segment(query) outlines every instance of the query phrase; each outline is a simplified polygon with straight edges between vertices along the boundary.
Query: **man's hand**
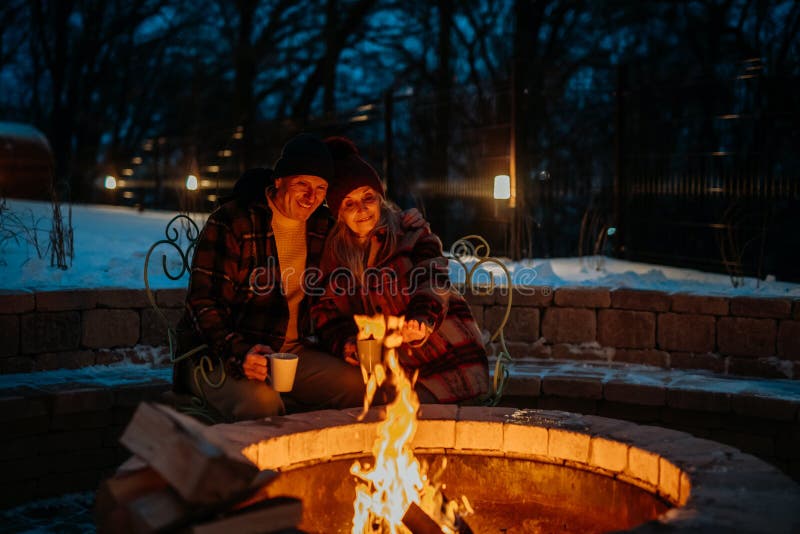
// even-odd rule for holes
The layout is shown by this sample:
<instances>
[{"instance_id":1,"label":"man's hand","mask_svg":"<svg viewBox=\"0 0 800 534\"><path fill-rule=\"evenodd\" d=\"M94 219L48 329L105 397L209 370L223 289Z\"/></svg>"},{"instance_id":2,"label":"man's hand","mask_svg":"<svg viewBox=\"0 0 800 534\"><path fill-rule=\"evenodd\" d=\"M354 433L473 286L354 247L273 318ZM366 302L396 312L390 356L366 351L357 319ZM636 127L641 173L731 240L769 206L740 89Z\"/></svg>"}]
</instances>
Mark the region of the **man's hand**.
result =
<instances>
[{"instance_id":1,"label":"man's hand","mask_svg":"<svg viewBox=\"0 0 800 534\"><path fill-rule=\"evenodd\" d=\"M430 328L425 322L414 320L405 321L402 331L403 341L406 343L411 343L425 339L429 332Z\"/></svg>"},{"instance_id":2,"label":"man's hand","mask_svg":"<svg viewBox=\"0 0 800 534\"><path fill-rule=\"evenodd\" d=\"M420 211L415 208L411 208L401 213L401 223L404 229L419 229L428 224L423 217Z\"/></svg>"},{"instance_id":3,"label":"man's hand","mask_svg":"<svg viewBox=\"0 0 800 534\"><path fill-rule=\"evenodd\" d=\"M250 349L246 355L243 364L243 370L246 377L251 380L264 381L268 375L268 368L266 355L271 354L274 352L269 345L257 344Z\"/></svg>"},{"instance_id":4,"label":"man's hand","mask_svg":"<svg viewBox=\"0 0 800 534\"><path fill-rule=\"evenodd\" d=\"M346 339L344 346L343 352L344 360L348 363L354 366L359 365L359 361L357 353L357 348L356 339L353 337Z\"/></svg>"}]
</instances>

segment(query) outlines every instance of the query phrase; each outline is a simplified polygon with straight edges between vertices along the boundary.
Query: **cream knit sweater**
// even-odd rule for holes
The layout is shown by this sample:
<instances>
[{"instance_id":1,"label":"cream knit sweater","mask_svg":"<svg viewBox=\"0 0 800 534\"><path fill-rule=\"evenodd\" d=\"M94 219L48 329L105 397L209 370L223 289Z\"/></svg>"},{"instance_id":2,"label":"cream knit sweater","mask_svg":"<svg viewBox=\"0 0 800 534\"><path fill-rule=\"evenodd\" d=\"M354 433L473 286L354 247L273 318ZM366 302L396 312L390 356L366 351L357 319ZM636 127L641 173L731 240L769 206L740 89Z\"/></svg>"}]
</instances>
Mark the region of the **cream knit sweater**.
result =
<instances>
[{"instance_id":1,"label":"cream knit sweater","mask_svg":"<svg viewBox=\"0 0 800 534\"><path fill-rule=\"evenodd\" d=\"M280 352L291 351L287 348L296 346L298 342L298 323L299 307L304 295L302 288L302 279L307 257L306 222L287 217L278 210L271 198L267 197L269 205L273 213L272 224L278 256L278 261L281 274L281 286L288 304L289 312L289 320L285 337L284 347L279 348Z\"/></svg>"}]
</instances>

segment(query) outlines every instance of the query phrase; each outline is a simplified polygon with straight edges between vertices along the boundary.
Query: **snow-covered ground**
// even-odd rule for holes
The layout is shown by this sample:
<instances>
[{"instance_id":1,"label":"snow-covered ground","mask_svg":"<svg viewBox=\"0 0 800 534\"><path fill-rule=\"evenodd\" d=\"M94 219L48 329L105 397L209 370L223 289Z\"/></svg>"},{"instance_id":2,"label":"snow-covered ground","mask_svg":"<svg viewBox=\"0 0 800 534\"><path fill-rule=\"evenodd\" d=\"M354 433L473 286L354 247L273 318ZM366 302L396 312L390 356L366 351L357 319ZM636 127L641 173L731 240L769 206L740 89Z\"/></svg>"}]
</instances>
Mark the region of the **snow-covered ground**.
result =
<instances>
[{"instance_id":1,"label":"snow-covered ground","mask_svg":"<svg viewBox=\"0 0 800 534\"><path fill-rule=\"evenodd\" d=\"M25 236L0 242L0 288L44 290L81 287L86 288L114 287L123 288L144 288L143 269L144 259L151 245L166 237L165 226L175 216L175 212L153 211L140 211L127 207L92 205L75 205L71 208L74 240L74 260L71 268L63 271L50 266L50 254L46 250L52 217L51 207L48 203L16 200L8 200L8 206L30 229L38 222L39 249L44 253L40 259L35 246ZM169 245L160 247L153 255L151 285L160 288L185 287L188 278L174 281L161 273L161 253L165 253L174 272L180 271L180 260ZM62 217L67 217L67 206L62 206ZM201 215L195 219L201 222L205 216ZM0 225L0 240L4 235Z\"/></svg>"},{"instance_id":2,"label":"snow-covered ground","mask_svg":"<svg viewBox=\"0 0 800 534\"><path fill-rule=\"evenodd\" d=\"M157 347L138 345L130 349L137 355L135 359L128 357L121 361L105 365L95 365L74 369L60 369L23 373L0 374L0 390L20 387L43 388L69 383L90 387L116 387L131 384L139 384L159 380L167 382L172 381L172 368L169 361L169 354Z\"/></svg>"},{"instance_id":3,"label":"snow-covered ground","mask_svg":"<svg viewBox=\"0 0 800 534\"><path fill-rule=\"evenodd\" d=\"M152 244L165 237L165 226L176 212L148 211L141 212L127 207L76 205L72 207L75 257L72 267L65 271L50 267L50 257L46 250L51 218L50 204L17 200L8 200L7 207L30 227L38 220L40 250L45 253L40 259L30 240L23 237L3 239L8 221L7 215L0 222L0 288L44 290L79 287L90 288L110 287L143 288L143 266L145 255ZM727 275L601 257L579 258L530 259L517 262L505 261L515 284L560 287L565 285L619 287L714 294L800 297L800 285L772 280L746 279L736 288ZM181 263L169 246L160 246L151 259L151 285L158 288L185 287L187 279L171 280L161 272L161 254L166 253L170 267L176 273ZM488 282L490 273L498 284L506 284L501 268L486 262L473 280L477 282ZM450 263L452 281L464 281L464 270L455 262ZM204 216L196 218L201 224ZM66 205L61 211L66 215Z\"/></svg>"}]
</instances>

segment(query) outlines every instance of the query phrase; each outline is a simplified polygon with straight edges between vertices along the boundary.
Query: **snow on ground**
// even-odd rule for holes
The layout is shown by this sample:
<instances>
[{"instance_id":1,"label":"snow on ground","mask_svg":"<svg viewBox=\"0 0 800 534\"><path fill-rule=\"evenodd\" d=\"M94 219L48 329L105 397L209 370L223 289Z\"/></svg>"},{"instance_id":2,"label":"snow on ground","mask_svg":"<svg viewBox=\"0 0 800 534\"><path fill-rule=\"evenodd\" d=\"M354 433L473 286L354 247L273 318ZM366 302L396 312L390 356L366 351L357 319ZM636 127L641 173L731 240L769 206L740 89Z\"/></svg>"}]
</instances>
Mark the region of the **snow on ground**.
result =
<instances>
[{"instance_id":1,"label":"snow on ground","mask_svg":"<svg viewBox=\"0 0 800 534\"><path fill-rule=\"evenodd\" d=\"M735 288L728 275L688 269L629 261L606 257L593 256L581 258L562 258L528 259L517 262L503 261L509 269L514 284L556 287L570 286L647 289L668 292L697 293L715 295L740 296L800 297L800 284L777 281L771 279L767 281L754 278L743 278ZM473 283L488 283L490 272L498 285L507 285L507 278L501 267L486 261L473 276ZM455 262L451 262L450 269L452 281L464 282L464 269ZM465 262L469 269L478 258L468 257Z\"/></svg>"},{"instance_id":2,"label":"snow on ground","mask_svg":"<svg viewBox=\"0 0 800 534\"><path fill-rule=\"evenodd\" d=\"M148 250L153 243L166 238L165 227L177 212L153 211L140 211L127 207L90 205L72 205L72 218L74 241L74 262L65 272L50 266L49 252L38 259L36 249L27 239L6 239L0 243L0 288L46 290L81 287L86 288L114 287L127 288L143 288L143 263ZM49 203L15 200L8 200L8 206L30 228L38 221L40 248L43 252L47 245L52 217ZM162 253L166 254L170 268L176 275L180 268L180 259L170 246L162 245L151 258L151 285L158 288L186 287L187 277L175 282L162 274L161 263ZM67 217L67 206L62 206L62 216Z\"/></svg>"},{"instance_id":3,"label":"snow on ground","mask_svg":"<svg viewBox=\"0 0 800 534\"><path fill-rule=\"evenodd\" d=\"M168 360L168 355L156 347L138 345L132 348L136 353L135 361L128 357L122 361L104 365L96 365L74 369L61 369L24 373L0 374L0 390L21 387L41 388L63 384L79 383L86 386L111 387L145 383L155 380L172 381L172 368Z\"/></svg>"},{"instance_id":4,"label":"snow on ground","mask_svg":"<svg viewBox=\"0 0 800 534\"><path fill-rule=\"evenodd\" d=\"M165 225L177 213L151 210L142 212L126 207L90 205L73 205L73 219L75 259L72 267L64 272L50 266L49 253L39 259L33 246L24 239L2 239L4 229L0 223L0 288L44 290L79 287L92 288L108 287L143 288L143 266L145 255L152 244L165 237ZM565 258L531 259L515 262L504 260L515 284L557 287L566 286L588 286L619 287L741 296L781 296L800 297L800 285L772 280L767 281L748 278L737 288L726 275L601 257ZM8 207L31 227L31 220L38 220L40 249L47 245L51 216L50 204L17 200L8 200ZM166 252L171 272L179 271L180 261L169 246L161 246L151 258L151 286L158 288L186 287L187 277L174 281L161 273L161 255ZM487 283L492 275L497 284L506 285L503 270L492 263L484 263L472 281ZM452 260L450 270L453 281L464 281L464 269ZM477 260L473 258L466 262L470 267ZM201 221L206 216L202 215L195 220ZM66 205L61 211L66 215Z\"/></svg>"}]
</instances>

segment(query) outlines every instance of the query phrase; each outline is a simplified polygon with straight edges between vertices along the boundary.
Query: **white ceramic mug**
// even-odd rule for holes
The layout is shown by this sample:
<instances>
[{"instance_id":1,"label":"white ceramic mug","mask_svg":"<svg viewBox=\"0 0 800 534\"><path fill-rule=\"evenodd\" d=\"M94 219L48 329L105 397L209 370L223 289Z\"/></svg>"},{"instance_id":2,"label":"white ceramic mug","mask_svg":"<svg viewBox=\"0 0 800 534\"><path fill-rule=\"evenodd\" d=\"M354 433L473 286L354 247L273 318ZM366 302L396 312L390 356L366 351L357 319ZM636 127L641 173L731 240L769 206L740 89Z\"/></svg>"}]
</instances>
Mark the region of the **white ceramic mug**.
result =
<instances>
[{"instance_id":1,"label":"white ceramic mug","mask_svg":"<svg viewBox=\"0 0 800 534\"><path fill-rule=\"evenodd\" d=\"M275 353L267 355L270 362L270 376L274 390L278 392L288 392L292 390L298 362L298 355L290 353Z\"/></svg>"}]
</instances>

